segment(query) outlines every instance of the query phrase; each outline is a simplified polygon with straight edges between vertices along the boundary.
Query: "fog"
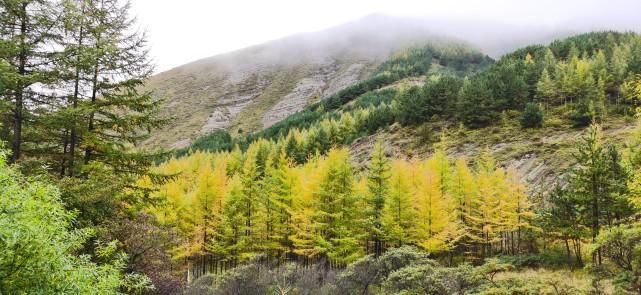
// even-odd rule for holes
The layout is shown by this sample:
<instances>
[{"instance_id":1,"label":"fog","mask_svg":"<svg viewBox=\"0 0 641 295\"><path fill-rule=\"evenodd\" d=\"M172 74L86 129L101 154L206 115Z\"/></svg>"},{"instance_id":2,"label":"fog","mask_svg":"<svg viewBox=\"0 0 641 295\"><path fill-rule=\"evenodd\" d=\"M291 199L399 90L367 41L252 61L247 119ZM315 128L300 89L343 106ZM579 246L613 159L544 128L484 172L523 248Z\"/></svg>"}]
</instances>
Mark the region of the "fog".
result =
<instances>
[{"instance_id":1,"label":"fog","mask_svg":"<svg viewBox=\"0 0 641 295\"><path fill-rule=\"evenodd\" d=\"M140 27L148 32L151 50L159 72L193 61L245 48L244 52L254 50L263 61L302 60L309 58L322 58L331 53L313 52L320 50L343 50L351 45L361 46L350 50L370 50L373 55L386 54L392 46L389 42L410 42L417 38L440 36L464 40L473 44L491 56L497 57L508 51L530 43L545 43L555 38L593 30L641 30L641 0L611 0L607 1L587 0L554 1L550 0L526 1L491 0L481 1L467 0L425 1L396 0L344 1L333 0L317 1L283 0L272 1L248 0L225 1L189 0L176 1L132 0L133 8L132 13L137 17ZM296 45L296 50L287 53L287 45ZM257 45L270 41L269 50Z\"/></svg>"}]
</instances>

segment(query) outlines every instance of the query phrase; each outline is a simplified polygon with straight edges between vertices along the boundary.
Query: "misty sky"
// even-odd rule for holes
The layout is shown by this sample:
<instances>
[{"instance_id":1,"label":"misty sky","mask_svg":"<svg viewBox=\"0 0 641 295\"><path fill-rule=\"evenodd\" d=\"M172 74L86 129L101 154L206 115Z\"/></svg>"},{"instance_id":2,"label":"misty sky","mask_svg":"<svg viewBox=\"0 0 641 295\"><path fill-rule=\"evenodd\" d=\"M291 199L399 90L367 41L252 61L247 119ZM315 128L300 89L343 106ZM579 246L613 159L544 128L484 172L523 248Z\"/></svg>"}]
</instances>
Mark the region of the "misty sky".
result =
<instances>
[{"instance_id":1,"label":"misty sky","mask_svg":"<svg viewBox=\"0 0 641 295\"><path fill-rule=\"evenodd\" d=\"M511 25L566 29L574 23L593 24L595 28L632 29L641 27L641 0L538 0L534 1L508 0L319 0L312 1L300 0L131 0L133 5L132 13L137 17L139 26L148 32L153 57L157 65L157 70L162 71L198 59L265 42L297 33L320 30L376 13L397 16L450 20L488 21Z\"/></svg>"}]
</instances>

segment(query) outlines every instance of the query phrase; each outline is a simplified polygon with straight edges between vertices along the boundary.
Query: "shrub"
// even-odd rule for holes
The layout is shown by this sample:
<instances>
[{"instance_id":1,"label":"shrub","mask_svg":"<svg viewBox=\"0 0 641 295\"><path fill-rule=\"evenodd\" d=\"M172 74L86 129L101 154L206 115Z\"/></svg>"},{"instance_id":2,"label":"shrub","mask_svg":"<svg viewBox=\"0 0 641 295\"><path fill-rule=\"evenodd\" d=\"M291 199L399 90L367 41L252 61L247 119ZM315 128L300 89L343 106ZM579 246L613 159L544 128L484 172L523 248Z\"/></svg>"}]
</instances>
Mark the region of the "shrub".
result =
<instances>
[{"instance_id":1,"label":"shrub","mask_svg":"<svg viewBox=\"0 0 641 295\"><path fill-rule=\"evenodd\" d=\"M450 294L448 287L442 272L437 268L428 264L421 265L406 267L391 273L386 280L384 284L385 294L391 294L402 291L406 294L419 294L442 295Z\"/></svg>"},{"instance_id":2,"label":"shrub","mask_svg":"<svg viewBox=\"0 0 641 295\"><path fill-rule=\"evenodd\" d=\"M64 209L58 189L48 184L27 179L6 165L4 153L0 148L0 294L114 294L120 289L138 292L152 288L148 278L137 274L122 275L128 257L119 252L115 242L97 246L96 252L98 260L112 262L108 264L95 264L89 255L75 255L92 235L92 230L72 229L75 214Z\"/></svg>"}]
</instances>

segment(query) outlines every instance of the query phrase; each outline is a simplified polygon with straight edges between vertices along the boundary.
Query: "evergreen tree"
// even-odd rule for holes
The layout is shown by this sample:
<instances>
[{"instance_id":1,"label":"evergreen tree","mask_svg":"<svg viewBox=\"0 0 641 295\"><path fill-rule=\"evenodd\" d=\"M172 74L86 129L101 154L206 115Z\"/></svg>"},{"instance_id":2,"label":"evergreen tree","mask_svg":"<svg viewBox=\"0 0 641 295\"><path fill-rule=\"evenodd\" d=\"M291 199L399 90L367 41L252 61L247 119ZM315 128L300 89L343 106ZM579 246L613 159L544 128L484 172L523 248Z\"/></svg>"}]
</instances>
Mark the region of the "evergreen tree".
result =
<instances>
[{"instance_id":1,"label":"evergreen tree","mask_svg":"<svg viewBox=\"0 0 641 295\"><path fill-rule=\"evenodd\" d=\"M57 78L52 66L56 52L51 50L51 46L58 37L57 18L58 14L52 1L32 0L23 0L19 1L0 1L0 56L0 63L3 69L3 88L0 92L3 103L8 106L9 114L4 114L2 119L4 127L10 129L10 133L6 135L12 151L10 160L14 162L21 158L24 143L37 144L32 138L25 138L26 121L34 121L32 106L40 106L39 100L50 103L44 96L46 87L51 83L56 82ZM33 87L41 82L43 87Z\"/></svg>"},{"instance_id":2,"label":"evergreen tree","mask_svg":"<svg viewBox=\"0 0 641 295\"><path fill-rule=\"evenodd\" d=\"M454 115L456 107L456 103L458 92L461 86L461 80L452 76L441 76L434 80L428 80L422 91L422 96L424 101L422 104L425 108L423 115L422 113L423 120L427 120L436 115L447 117Z\"/></svg>"},{"instance_id":3,"label":"evergreen tree","mask_svg":"<svg viewBox=\"0 0 641 295\"><path fill-rule=\"evenodd\" d=\"M549 201L549 206L543 208L539 215L542 225L542 229L546 231L546 235L563 241L568 259L572 259L572 253L574 253L574 259L579 266L583 265L582 239L586 234L588 228L582 225L580 213L577 209L577 203L571 192L568 191L560 186L556 186L551 192L548 197Z\"/></svg>"},{"instance_id":4,"label":"evergreen tree","mask_svg":"<svg viewBox=\"0 0 641 295\"><path fill-rule=\"evenodd\" d=\"M522 114L520 119L520 123L523 128L539 128L543 126L543 114L538 105L534 103L528 103L525 108Z\"/></svg>"},{"instance_id":5,"label":"evergreen tree","mask_svg":"<svg viewBox=\"0 0 641 295\"><path fill-rule=\"evenodd\" d=\"M468 126L473 127L481 127L486 126L498 119L500 114L498 105L503 104L497 100L499 99L494 99L493 94L485 78L481 77L479 77L465 80L460 90L457 111L459 119Z\"/></svg>"},{"instance_id":6,"label":"evergreen tree","mask_svg":"<svg viewBox=\"0 0 641 295\"><path fill-rule=\"evenodd\" d=\"M146 153L134 152L131 148L144 138L152 128L159 127L166 121L158 118L156 112L160 101L153 99L150 92L140 90L144 82L152 73L153 67L150 63L144 34L134 31L134 21L128 17L130 4L112 0L99 1L91 0L66 1L63 17L65 25L65 34L62 40L63 52L59 64L60 71L71 91L65 95L66 101L57 115L60 119L66 131L63 138L62 152L63 156L61 163L51 163L58 166L62 175L74 176L81 167L93 161L102 162L116 171L127 171L139 174L145 173L147 168L152 162L152 156Z\"/></svg>"},{"instance_id":7,"label":"evergreen tree","mask_svg":"<svg viewBox=\"0 0 641 295\"><path fill-rule=\"evenodd\" d=\"M572 173L572 188L577 200L577 204L582 208L581 213L586 226L590 228L592 240L596 239L602 227L630 214L627 200L620 198L622 188L615 184L621 183L621 179L627 179L620 162L621 160L616 150L611 150L603 144L601 131L598 125L593 124L588 130L587 134L577 148L575 158L579 165ZM596 251L593 259L593 263L601 263L600 253Z\"/></svg>"},{"instance_id":8,"label":"evergreen tree","mask_svg":"<svg viewBox=\"0 0 641 295\"><path fill-rule=\"evenodd\" d=\"M419 123L427 119L425 115L429 106L425 105L422 100L420 88L413 86L398 93L395 99L397 103L397 109L395 110L397 121L405 125L410 125Z\"/></svg>"},{"instance_id":9,"label":"evergreen tree","mask_svg":"<svg viewBox=\"0 0 641 295\"><path fill-rule=\"evenodd\" d=\"M390 165L389 161L386 157L382 139L379 139L372 150L371 161L368 170L367 182L368 192L368 212L369 237L374 244L374 250L375 256L381 255L384 249L384 238L383 219L385 203L389 195L390 177Z\"/></svg>"}]
</instances>

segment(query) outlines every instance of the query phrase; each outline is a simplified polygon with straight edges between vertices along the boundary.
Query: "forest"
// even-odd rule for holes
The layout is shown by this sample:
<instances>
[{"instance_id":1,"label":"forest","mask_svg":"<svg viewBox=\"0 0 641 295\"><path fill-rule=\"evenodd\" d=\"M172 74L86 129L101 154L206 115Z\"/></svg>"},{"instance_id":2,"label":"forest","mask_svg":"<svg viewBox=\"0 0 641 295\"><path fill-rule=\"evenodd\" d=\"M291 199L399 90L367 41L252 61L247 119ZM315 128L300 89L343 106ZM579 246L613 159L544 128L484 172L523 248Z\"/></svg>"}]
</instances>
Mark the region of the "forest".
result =
<instances>
[{"instance_id":1,"label":"forest","mask_svg":"<svg viewBox=\"0 0 641 295\"><path fill-rule=\"evenodd\" d=\"M188 148L158 151L139 144L171 120L158 111L165 102L144 86L154 72L145 34L136 27L129 3L115 0L0 0L0 294L641 294L641 36L630 32L592 32L520 49L495 60L464 43L445 40L432 41L398 51L377 66L368 77L302 109L269 128L246 134L218 130L194 140ZM497 152L496 146L484 146L479 153L461 152L466 139L477 133L489 138L503 131L510 137L562 130L576 132L562 161L567 164L542 191ZM410 136L426 153L400 153L391 135ZM623 135L612 136L611 122L624 122ZM367 141L364 156L356 147Z\"/></svg>"}]
</instances>

